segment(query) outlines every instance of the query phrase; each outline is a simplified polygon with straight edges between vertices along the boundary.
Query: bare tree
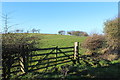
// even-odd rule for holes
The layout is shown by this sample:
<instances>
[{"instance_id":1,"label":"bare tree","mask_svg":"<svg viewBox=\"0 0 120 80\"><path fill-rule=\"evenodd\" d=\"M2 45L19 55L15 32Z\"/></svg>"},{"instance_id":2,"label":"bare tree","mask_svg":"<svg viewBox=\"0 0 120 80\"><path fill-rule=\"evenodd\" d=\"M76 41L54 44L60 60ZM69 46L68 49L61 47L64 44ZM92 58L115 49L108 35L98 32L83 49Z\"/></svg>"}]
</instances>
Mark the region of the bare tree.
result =
<instances>
[{"instance_id":1,"label":"bare tree","mask_svg":"<svg viewBox=\"0 0 120 80\"><path fill-rule=\"evenodd\" d=\"M36 32L36 29L32 28L34 29L30 30L34 33Z\"/></svg>"},{"instance_id":2,"label":"bare tree","mask_svg":"<svg viewBox=\"0 0 120 80\"><path fill-rule=\"evenodd\" d=\"M17 24L9 25L9 21L10 17L9 18L8 14L3 14L2 16L4 24L4 28L3 26L4 30L4 33L8 33L9 28L13 27L14 26L19 25Z\"/></svg>"},{"instance_id":3,"label":"bare tree","mask_svg":"<svg viewBox=\"0 0 120 80\"><path fill-rule=\"evenodd\" d=\"M40 33L40 29L36 30L39 32L37 33Z\"/></svg>"},{"instance_id":4,"label":"bare tree","mask_svg":"<svg viewBox=\"0 0 120 80\"><path fill-rule=\"evenodd\" d=\"M28 29L27 32L28 33L29 33Z\"/></svg>"},{"instance_id":5,"label":"bare tree","mask_svg":"<svg viewBox=\"0 0 120 80\"><path fill-rule=\"evenodd\" d=\"M20 30L22 32L25 30Z\"/></svg>"},{"instance_id":6,"label":"bare tree","mask_svg":"<svg viewBox=\"0 0 120 80\"><path fill-rule=\"evenodd\" d=\"M34 29L33 27L32 31L31 29L32 33L36 33L34 32L38 33L36 32L40 33L40 29Z\"/></svg>"}]
</instances>

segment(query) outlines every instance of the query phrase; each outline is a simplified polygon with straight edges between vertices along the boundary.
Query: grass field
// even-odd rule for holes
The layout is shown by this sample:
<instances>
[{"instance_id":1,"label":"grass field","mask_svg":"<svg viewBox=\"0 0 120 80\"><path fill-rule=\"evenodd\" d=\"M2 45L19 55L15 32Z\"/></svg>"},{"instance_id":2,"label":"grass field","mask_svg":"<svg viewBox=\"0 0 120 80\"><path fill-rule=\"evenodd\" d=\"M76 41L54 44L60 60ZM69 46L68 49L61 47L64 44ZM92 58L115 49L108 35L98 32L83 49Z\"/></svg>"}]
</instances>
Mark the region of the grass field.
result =
<instances>
[{"instance_id":1,"label":"grass field","mask_svg":"<svg viewBox=\"0 0 120 80\"><path fill-rule=\"evenodd\" d=\"M62 35L48 34L29 34L35 36L36 36L41 38L41 40L37 41L40 43L35 46L38 48L49 48L58 46L59 48L64 47L73 47L74 46L74 42L78 42L82 43L85 39L87 37L81 37L66 35ZM48 53L52 51L50 50L47 50L43 51L36 51L32 53L34 54L39 54ZM32 58L34 60L38 60L43 58L45 56L36 56ZM51 57L55 57L55 54L50 54L48 57L50 58ZM66 54L68 55L74 55L74 53L72 52L68 53ZM80 49L81 55L84 51L84 49ZM64 54L58 54L59 58L61 56L64 56ZM33 65L37 64L37 62L34 62ZM74 49L66 49L68 50L67 51L72 50ZM69 62L70 65L72 62ZM66 50L62 50L62 51L66 51ZM53 59L52 61L54 61Z\"/></svg>"},{"instance_id":2,"label":"grass field","mask_svg":"<svg viewBox=\"0 0 120 80\"><path fill-rule=\"evenodd\" d=\"M90 56L89 58L91 59L86 61L89 63L87 63L82 60L80 60L80 64L77 64L79 63L73 65L73 63L72 61L67 63L63 63L64 61L64 60L59 62L63 64L61 64L56 66L54 66L47 68L37 70L30 73L24 76L18 77L21 78L33 78L33 79L42 77L43 78L60 78L62 77L70 79L73 78L78 78L76 79L85 78L119 78L119 76L120 72L118 67L120 66L120 59L107 62L107 61L102 60L98 61L99 62L94 65L89 65L94 63L97 61L92 60ZM82 43L87 37L82 37L66 35L49 34L43 34L31 33L28 35L36 36L40 38L40 40L38 40L39 43L35 45L38 48L49 48L58 46L59 48L64 47L70 47L74 46L74 42L78 42ZM35 69L46 66L48 65L50 61L56 61L56 59L51 59L53 60L39 62L39 61L34 62L29 64L30 66L35 65L35 67L31 67L28 69ZM61 72L62 70L61 66L65 66L63 65L68 65L70 66L69 71L66 76ZM39 54L48 53L52 50L46 50L44 51L34 51L31 53L35 54ZM46 55L42 56L35 56L30 59L32 60L42 60ZM84 49L80 47L80 54L84 55L85 49ZM56 57L56 54L51 54L46 58L51 58ZM44 73L44 71L51 74L41 76L40 72L41 73ZM75 53L73 52L69 52L71 53L67 53L67 55L72 55ZM66 56L63 54L58 54L58 56ZM61 59L64 59L71 60L66 57L64 58ZM53 68L55 68L59 69L57 71L54 69L53 70L52 69ZM56 64L56 62L52 63L49 64ZM42 64L44 64L45 62L45 65L41 65ZM48 71L51 70L52 70L52 71ZM60 59L57 60L60 60L61 58ZM40 63L40 66L39 64ZM98 64L99 63L101 64ZM39 66L36 66L37 65ZM68 71L68 68L67 69ZM14 76L13 77L14 79Z\"/></svg>"},{"instance_id":3,"label":"grass field","mask_svg":"<svg viewBox=\"0 0 120 80\"><path fill-rule=\"evenodd\" d=\"M38 47L43 48L56 47L56 46L61 47L65 47L74 46L74 42L80 42L80 43L84 41L86 38L87 37L70 36L71 35L56 35L52 34L54 35L46 34L34 34L34 35L39 37L40 36L41 37L40 44L37 45Z\"/></svg>"},{"instance_id":4,"label":"grass field","mask_svg":"<svg viewBox=\"0 0 120 80\"><path fill-rule=\"evenodd\" d=\"M74 42L78 42L82 43L86 38L87 37L80 37L76 36L64 35L50 34L43 34L31 33L28 35L32 36L30 35L34 36L38 36L36 37L40 38L40 40L36 40L40 43L35 45L37 48L49 48L58 46L59 48L64 47L73 47L74 46ZM31 53L35 54L39 54L48 53L52 51L50 50L47 50L43 51L34 51ZM32 60L40 60L44 57L45 57L45 55L43 56L38 56L32 57ZM56 66L59 66L67 64L72 64L72 60L71 62L65 63L64 63ZM47 57L50 58L57 56L54 54L51 54ZM38 66L40 65L38 65L37 67L34 67L34 69L38 69L36 68L47 66L45 65L40 66L42 65ZM38 61L34 62L29 65L34 65L38 64ZM66 54L68 55L74 55L74 53L72 52L68 53ZM84 51L84 49L80 49L81 55ZM45 70L43 69L41 69L36 71L41 72ZM64 54L58 54L59 58L61 56L64 56ZM51 59L53 60L49 60L51 61L55 61L56 59ZM63 59L67 59L67 55L65 58L62 58ZM68 51L70 50L74 50L72 49L68 49ZM57 60L61 60L62 59L60 58ZM65 61L61 61L59 63L63 62ZM50 64L54 64L56 63L52 63ZM51 68L53 67L49 67L49 69ZM66 60L68 61L71 59ZM63 51L65 51L64 49ZM44 64L44 61L43 62Z\"/></svg>"},{"instance_id":5,"label":"grass field","mask_svg":"<svg viewBox=\"0 0 120 80\"><path fill-rule=\"evenodd\" d=\"M73 68L74 70L75 71L77 68L77 71L75 72L73 72L67 75L67 78L73 78L71 77L75 78L79 78L83 77L86 78L84 77L89 78L95 78L93 77L100 78L118 78L119 76L120 71L118 71L118 66L119 66L120 60L117 60L119 61L115 63L115 64L119 64L117 65L115 65L114 64L114 61L110 62L112 64L113 64L113 65L110 65L108 67L104 67L103 65L103 64L105 65L106 65L108 64L102 61L100 61L102 67L98 67L92 66L94 67L89 66L85 66L88 64L84 64L80 65L78 64L76 68L74 69L75 65ZM44 48L57 47L55 46L62 47L67 47L74 46L74 42L78 42L82 43L87 37L69 36L71 35L58 35L42 34L34 34L35 36L39 36L41 37L40 44L35 45L39 48ZM81 47L80 52L82 54L84 54L85 49L82 49ZM51 75L46 76L48 77L46 78L51 77L53 76L54 78L56 73L55 71L55 75L53 71L53 75L49 76ZM56 77L61 77L57 75ZM85 75L84 73L85 71ZM71 66L71 63L70 64ZM38 76L39 78L39 75Z\"/></svg>"},{"instance_id":6,"label":"grass field","mask_svg":"<svg viewBox=\"0 0 120 80\"><path fill-rule=\"evenodd\" d=\"M37 34L30 34L41 38L41 40L39 40L40 43L36 45L38 48L49 48L58 46L59 48L62 47L69 47L74 46L74 42L79 42L80 44L88 37L80 37L76 36L64 35L50 34L39 34L35 33ZM81 46L80 48L80 52L81 54L84 53L85 49L81 49Z\"/></svg>"}]
</instances>

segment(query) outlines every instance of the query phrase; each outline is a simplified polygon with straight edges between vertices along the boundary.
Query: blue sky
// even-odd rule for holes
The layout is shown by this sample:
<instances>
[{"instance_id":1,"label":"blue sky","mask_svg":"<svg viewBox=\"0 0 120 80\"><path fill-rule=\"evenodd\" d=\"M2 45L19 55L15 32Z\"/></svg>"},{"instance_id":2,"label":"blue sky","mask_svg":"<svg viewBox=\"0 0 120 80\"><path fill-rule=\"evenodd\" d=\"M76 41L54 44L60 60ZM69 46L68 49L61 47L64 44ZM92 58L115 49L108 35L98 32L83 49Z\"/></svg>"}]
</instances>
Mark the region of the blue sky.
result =
<instances>
[{"instance_id":1,"label":"blue sky","mask_svg":"<svg viewBox=\"0 0 120 80\"><path fill-rule=\"evenodd\" d=\"M84 31L90 34L91 33L102 33L104 27L103 23L108 19L110 19L116 17L118 13L118 3L116 2L4 2L3 1L2 6L3 13L8 13L11 18L9 25L16 24L16 23L20 25L12 27L11 26L10 30L21 29L22 29L25 31L33 29L33 28L40 29L41 34L42 33L57 34L59 30L63 30L68 31L75 30Z\"/></svg>"}]
</instances>

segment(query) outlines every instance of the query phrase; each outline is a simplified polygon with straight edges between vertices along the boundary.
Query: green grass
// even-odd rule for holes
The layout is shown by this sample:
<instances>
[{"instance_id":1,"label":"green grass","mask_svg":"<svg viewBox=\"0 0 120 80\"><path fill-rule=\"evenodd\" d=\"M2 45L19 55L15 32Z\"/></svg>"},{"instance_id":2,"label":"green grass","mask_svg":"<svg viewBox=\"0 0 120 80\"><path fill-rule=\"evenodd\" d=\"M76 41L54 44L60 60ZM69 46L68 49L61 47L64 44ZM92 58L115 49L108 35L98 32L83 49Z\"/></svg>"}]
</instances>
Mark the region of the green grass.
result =
<instances>
[{"instance_id":1,"label":"green grass","mask_svg":"<svg viewBox=\"0 0 120 80\"><path fill-rule=\"evenodd\" d=\"M41 38L41 40L37 41L40 43L36 45L36 47L41 48L49 48L58 46L59 48L62 47L70 47L74 46L74 42L79 42L81 45L83 42L87 37L72 36L68 35L63 35L49 34L31 34L29 35L33 35ZM84 53L85 51L85 49L82 49L80 46L80 51L79 49L80 54Z\"/></svg>"},{"instance_id":2,"label":"green grass","mask_svg":"<svg viewBox=\"0 0 120 80\"><path fill-rule=\"evenodd\" d=\"M58 72L52 71L48 74L42 76L42 78L46 78L44 79L49 78L59 78L63 77L67 79L79 79L90 78L88 79L93 78L98 78L96 80L100 79L109 78L119 78L120 70L119 72L120 63L118 64L112 64L108 66L94 67L83 65L79 65L79 64L72 66L72 69L69 69L70 73L69 71L65 77L62 73L61 75L61 70L56 71ZM37 79L41 78L41 74L37 73L38 74L32 73L30 74L23 77L23 78L27 77L25 78L30 78L34 79L39 78Z\"/></svg>"},{"instance_id":3,"label":"green grass","mask_svg":"<svg viewBox=\"0 0 120 80\"><path fill-rule=\"evenodd\" d=\"M40 36L41 37L40 44L37 45L37 47L44 48L54 47L58 46L59 47L65 47L74 46L74 42L80 42L81 43L87 38L85 37L72 36L68 35L49 35L45 34L47 35L43 34L34 34L34 36L38 36L39 37Z\"/></svg>"},{"instance_id":4,"label":"green grass","mask_svg":"<svg viewBox=\"0 0 120 80\"><path fill-rule=\"evenodd\" d=\"M36 40L40 43L35 45L37 48L49 48L58 46L59 48L62 47L73 47L74 46L74 42L80 42L81 43L87 38L85 37L72 36L68 35L61 35L47 34L38 34L34 33L34 34L31 33L28 35L32 36L30 35L35 36L36 36L42 39L38 40ZM34 54L48 53L52 51L50 50L46 50L44 51L37 51L31 52ZM32 60L39 60L43 58L45 56L36 56L38 57L34 56L36 57L32 57ZM72 64L72 61L68 63L64 63L56 66L58 66L58 67L64 64ZM37 62L34 62L31 64L28 65L35 65L40 62L35 61ZM46 65L39 65L41 66L34 67L34 69L45 66ZM41 70L37 70L37 72L41 72L45 70L46 69L39 69ZM47 57L55 57L55 55L51 54ZM64 56L64 54L58 54L58 56ZM80 52L83 53L84 53L84 50L81 49ZM75 54L72 52L70 53L66 53L69 54ZM51 61L55 61L55 59L51 59L53 60L49 60ZM70 50L74 50L72 49L68 49L68 51ZM43 61L42 63L46 62L47 61ZM63 62L65 61L60 61L60 63ZM60 58L57 60L62 60ZM56 63L52 63L50 64L54 64ZM53 67L49 67L49 69L51 68ZM61 50L64 51L66 50ZM65 59L64 57L63 59ZM31 69L30 67L29 69Z\"/></svg>"},{"instance_id":5,"label":"green grass","mask_svg":"<svg viewBox=\"0 0 120 80\"><path fill-rule=\"evenodd\" d=\"M35 36L36 36L41 38L42 39L37 41L40 43L35 46L38 48L49 48L58 46L59 48L62 47L70 47L74 46L74 42L80 42L81 43L87 38L85 37L72 36L68 35L61 35L47 34L29 34ZM40 53L44 54L42 53L48 53L52 51L50 50L46 50L44 51L37 51L33 53L36 54L42 54ZM38 60L43 58L45 56L38 56L36 57L37 56L33 57L33 60ZM53 57L56 55L50 54L49 57ZM34 65L38 63L39 62L36 62L32 63L32 65ZM64 54L58 54L58 56L64 56ZM82 53L85 51L81 49L80 52ZM74 54L72 51L71 53L67 53L70 54ZM68 49L68 51L70 50L74 50L72 49ZM55 59L53 60L49 60L51 61L55 61ZM66 50L61 50L64 51ZM70 63L72 63L71 61Z\"/></svg>"},{"instance_id":6,"label":"green grass","mask_svg":"<svg viewBox=\"0 0 120 80\"><path fill-rule=\"evenodd\" d=\"M99 64L102 66L87 66L87 65L84 61L80 60L81 64L76 64L78 65L73 66L74 72L69 73L69 74L65 77L69 79L72 78L111 78L109 77L114 78L118 78L120 73L120 71L118 71L118 65L120 68L120 64L116 64L119 63L120 63L120 59L118 60L111 61L111 64L106 63L108 62L103 61L99 61ZM68 35L59 35L43 34L29 34L35 36L42 38L37 42L41 42L35 46L38 48L49 48L58 46L59 47L69 47L74 46L74 42L79 42L81 43L87 38L85 37L72 36ZM62 78L60 77L64 75L58 74L60 73L60 69L58 72L53 72L55 71L50 72L50 75L46 75L43 77L47 78L51 78L49 77L56 78ZM26 75L20 78L39 78L39 76L42 76L38 73L39 74L31 73L27 75ZM50 50L46 51L35 51L35 54L39 54L44 53L52 51ZM37 57L33 57L33 60L36 60L41 59L45 56L41 56ZM84 54L85 50L80 47L81 48L80 50L80 54ZM45 70L43 68L43 70L41 69L42 70L38 70L35 72L41 72ZM48 57L53 57L56 56L52 54ZM33 65L37 64L39 62L34 62ZM94 62L91 61L87 61L92 63ZM60 54L59 56L63 56L63 53L62 55ZM70 63L66 63L70 65L72 64ZM56 66L58 67L62 66L60 65ZM71 54L75 54L73 53L68 53ZM53 67L49 67L49 69L51 68ZM53 61L55 60L50 60ZM66 64L61 64L64 65ZM38 67L40 67L39 65ZM37 68L36 66L35 68ZM75 70L76 68L76 72Z\"/></svg>"}]
</instances>

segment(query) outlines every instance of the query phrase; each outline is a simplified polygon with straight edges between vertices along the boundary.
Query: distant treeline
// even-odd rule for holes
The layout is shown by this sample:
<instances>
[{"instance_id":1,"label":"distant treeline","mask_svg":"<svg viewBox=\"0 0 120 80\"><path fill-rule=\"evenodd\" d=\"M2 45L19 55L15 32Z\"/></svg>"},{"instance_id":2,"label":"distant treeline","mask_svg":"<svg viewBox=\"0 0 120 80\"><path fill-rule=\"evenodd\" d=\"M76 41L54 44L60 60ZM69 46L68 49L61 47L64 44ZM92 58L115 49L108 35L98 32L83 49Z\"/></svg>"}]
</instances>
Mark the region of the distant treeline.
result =
<instances>
[{"instance_id":1,"label":"distant treeline","mask_svg":"<svg viewBox=\"0 0 120 80\"><path fill-rule=\"evenodd\" d=\"M67 31L67 35L71 35L78 36L89 36L87 32L81 31ZM62 30L61 30L57 32L59 33L57 34L64 35L65 35L66 31Z\"/></svg>"}]
</instances>

